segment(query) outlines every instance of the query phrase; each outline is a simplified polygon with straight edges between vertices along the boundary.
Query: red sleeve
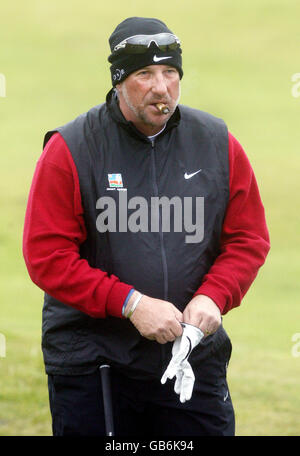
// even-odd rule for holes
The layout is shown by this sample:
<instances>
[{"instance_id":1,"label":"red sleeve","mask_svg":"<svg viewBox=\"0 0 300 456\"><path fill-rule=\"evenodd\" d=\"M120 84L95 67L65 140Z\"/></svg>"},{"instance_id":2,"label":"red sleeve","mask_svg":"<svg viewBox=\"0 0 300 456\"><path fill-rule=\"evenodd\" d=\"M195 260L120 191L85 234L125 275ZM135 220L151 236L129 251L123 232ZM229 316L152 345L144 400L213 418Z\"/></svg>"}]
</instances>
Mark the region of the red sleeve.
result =
<instances>
[{"instance_id":1,"label":"red sleeve","mask_svg":"<svg viewBox=\"0 0 300 456\"><path fill-rule=\"evenodd\" d=\"M260 196L255 176L248 159L239 142L229 133L229 154L230 190L229 201L224 221L221 238L221 252L208 272L204 277L202 284L194 295L203 294L208 296L218 305L223 315L231 309L238 306L257 275L259 269L263 264L270 248L270 244L264 209Z\"/></svg>"},{"instance_id":2,"label":"red sleeve","mask_svg":"<svg viewBox=\"0 0 300 456\"><path fill-rule=\"evenodd\" d=\"M53 297L95 318L104 318L108 315L122 318L122 306L128 294L132 287L119 281L117 277L95 268L91 268L86 260L81 258L79 252L80 245L86 238L86 233L77 171L68 148L60 134L54 134L47 144L37 164L30 191L26 212L23 239L23 253L29 274L33 282L43 290Z\"/></svg>"}]
</instances>

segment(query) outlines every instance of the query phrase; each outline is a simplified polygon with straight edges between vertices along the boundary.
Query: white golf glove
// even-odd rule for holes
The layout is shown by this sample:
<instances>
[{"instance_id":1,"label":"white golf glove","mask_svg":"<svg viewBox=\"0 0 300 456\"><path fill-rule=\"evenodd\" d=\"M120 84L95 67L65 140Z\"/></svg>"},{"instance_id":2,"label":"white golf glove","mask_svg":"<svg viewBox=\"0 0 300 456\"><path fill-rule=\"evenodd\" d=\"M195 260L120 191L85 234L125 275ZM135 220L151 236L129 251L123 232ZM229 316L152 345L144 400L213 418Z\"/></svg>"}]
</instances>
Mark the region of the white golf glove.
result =
<instances>
[{"instance_id":1,"label":"white golf glove","mask_svg":"<svg viewBox=\"0 0 300 456\"><path fill-rule=\"evenodd\" d=\"M173 344L172 351L172 357L168 366L161 379L162 384L166 383L167 379L172 379L176 375L176 379L174 387L174 391L180 396L180 400L182 403L190 399L192 394L195 378L192 368L188 360L189 355L195 346L199 344L204 335L200 329L192 325L182 323L183 328L183 332L181 336L176 338Z\"/></svg>"},{"instance_id":2,"label":"white golf glove","mask_svg":"<svg viewBox=\"0 0 300 456\"><path fill-rule=\"evenodd\" d=\"M194 373L190 364L187 360L183 360L181 364L179 369L177 371L176 375L176 379L174 387L174 391L180 396L180 402L183 403L188 400L190 400L192 395L195 379Z\"/></svg>"}]
</instances>

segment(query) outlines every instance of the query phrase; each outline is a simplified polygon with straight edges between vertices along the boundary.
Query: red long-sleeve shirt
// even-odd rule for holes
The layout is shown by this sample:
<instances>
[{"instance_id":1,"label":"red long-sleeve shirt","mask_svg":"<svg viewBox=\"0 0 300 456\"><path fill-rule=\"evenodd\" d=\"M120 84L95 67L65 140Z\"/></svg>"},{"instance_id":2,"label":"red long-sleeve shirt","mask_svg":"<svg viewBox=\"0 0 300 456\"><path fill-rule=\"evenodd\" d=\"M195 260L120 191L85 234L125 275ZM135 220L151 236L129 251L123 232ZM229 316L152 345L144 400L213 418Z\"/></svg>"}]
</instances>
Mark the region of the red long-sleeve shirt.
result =
<instances>
[{"instance_id":1,"label":"red long-sleeve shirt","mask_svg":"<svg viewBox=\"0 0 300 456\"><path fill-rule=\"evenodd\" d=\"M86 260L81 258L79 252L80 245L85 241L87 233L85 228L79 183L77 171L70 152L62 136L57 132L49 140L37 164L29 196L25 220L23 239L23 253L29 274L33 282L53 297L95 318L103 318L109 315L122 318L122 306L132 286L121 282L117 277L95 268L91 268ZM264 210L253 171L246 155L238 141L229 133L230 198L224 222L221 240L221 253L204 278L202 284L196 293L209 296L218 305L223 315L232 308L238 306L254 279L270 248L268 231L265 219Z\"/></svg>"}]
</instances>

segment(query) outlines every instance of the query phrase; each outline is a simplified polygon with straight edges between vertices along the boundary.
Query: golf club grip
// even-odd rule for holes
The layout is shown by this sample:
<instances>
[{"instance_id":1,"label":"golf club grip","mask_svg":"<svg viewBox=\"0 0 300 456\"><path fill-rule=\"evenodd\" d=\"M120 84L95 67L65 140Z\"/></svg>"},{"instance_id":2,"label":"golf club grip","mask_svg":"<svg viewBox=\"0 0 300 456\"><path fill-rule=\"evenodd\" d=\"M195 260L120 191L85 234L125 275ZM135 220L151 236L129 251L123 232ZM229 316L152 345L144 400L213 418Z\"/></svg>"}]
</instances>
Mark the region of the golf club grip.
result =
<instances>
[{"instance_id":1,"label":"golf club grip","mask_svg":"<svg viewBox=\"0 0 300 456\"><path fill-rule=\"evenodd\" d=\"M110 366L106 364L100 366L100 372L102 385L102 389L104 409L105 420L106 436L114 436L114 424L113 417L112 398L111 388L110 371Z\"/></svg>"}]
</instances>

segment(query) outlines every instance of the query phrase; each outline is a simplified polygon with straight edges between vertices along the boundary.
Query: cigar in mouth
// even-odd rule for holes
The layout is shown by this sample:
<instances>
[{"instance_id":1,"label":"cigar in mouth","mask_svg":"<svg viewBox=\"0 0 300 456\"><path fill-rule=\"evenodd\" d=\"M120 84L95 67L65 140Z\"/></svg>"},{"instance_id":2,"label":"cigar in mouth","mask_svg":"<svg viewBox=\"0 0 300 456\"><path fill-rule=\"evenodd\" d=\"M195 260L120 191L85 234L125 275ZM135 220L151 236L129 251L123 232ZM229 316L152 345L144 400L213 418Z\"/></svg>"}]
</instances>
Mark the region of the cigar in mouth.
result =
<instances>
[{"instance_id":1,"label":"cigar in mouth","mask_svg":"<svg viewBox=\"0 0 300 456\"><path fill-rule=\"evenodd\" d=\"M158 103L157 105L156 103L156 106L162 114L168 114L170 111L167 105L166 105L162 103Z\"/></svg>"}]
</instances>

